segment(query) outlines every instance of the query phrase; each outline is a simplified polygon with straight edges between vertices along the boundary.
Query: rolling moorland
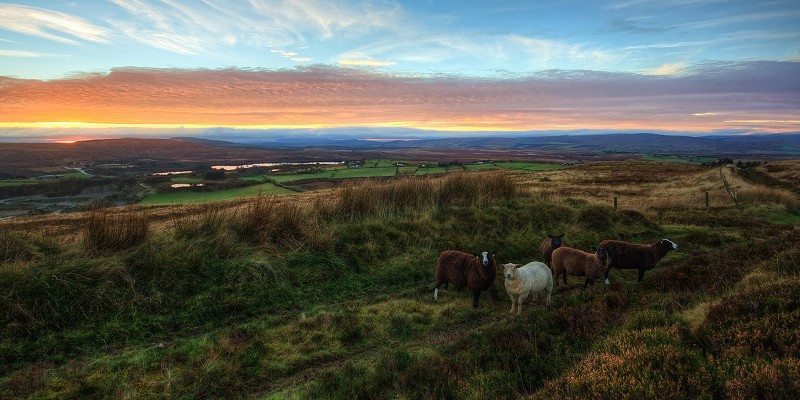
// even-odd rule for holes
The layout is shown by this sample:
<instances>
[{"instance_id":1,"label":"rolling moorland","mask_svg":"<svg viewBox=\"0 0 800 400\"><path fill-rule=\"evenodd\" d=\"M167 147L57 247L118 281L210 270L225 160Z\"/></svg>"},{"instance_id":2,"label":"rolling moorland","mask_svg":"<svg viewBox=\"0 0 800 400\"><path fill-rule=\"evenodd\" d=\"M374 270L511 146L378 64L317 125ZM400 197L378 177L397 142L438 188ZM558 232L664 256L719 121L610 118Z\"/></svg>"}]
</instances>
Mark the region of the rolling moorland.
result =
<instances>
[{"instance_id":1,"label":"rolling moorland","mask_svg":"<svg viewBox=\"0 0 800 400\"><path fill-rule=\"evenodd\" d=\"M364 180L288 196L260 196L195 205L129 206L80 213L0 221L0 305L3 327L0 339L0 393L5 398L453 398L796 398L800 383L800 162L771 160L754 168L627 160L592 162L542 172L508 169ZM637 284L637 271L611 270L611 285L596 284L582 291L583 279L574 277L555 288L551 306L529 299L520 315L509 314L510 301L499 278L473 311L469 292L452 289L433 302L433 278L438 254L447 248L473 252L495 250L498 263L542 260L537 248L548 233L565 233L564 245L586 250L607 238L649 243L666 237L680 244Z\"/></svg>"},{"instance_id":2,"label":"rolling moorland","mask_svg":"<svg viewBox=\"0 0 800 400\"><path fill-rule=\"evenodd\" d=\"M31 215L64 213L131 204L185 204L228 199L256 194L290 194L335 187L350 179L358 178L437 174L462 170L495 169L518 170L537 170L588 162L636 159L696 163L709 163L721 157L762 161L800 157L800 135L785 135L738 137L682 137L648 134L612 134L601 137L596 135L459 138L400 140L374 140L366 137L340 136L299 138L295 136L272 136L269 143L253 142L254 138L242 137L240 143L187 137L171 139L122 139L82 141L70 144L40 143L0 143L0 219ZM252 164L266 162L283 165L230 170L223 175L213 173L212 166ZM166 177L163 171L183 171ZM305 163L299 166L285 163Z\"/></svg>"}]
</instances>

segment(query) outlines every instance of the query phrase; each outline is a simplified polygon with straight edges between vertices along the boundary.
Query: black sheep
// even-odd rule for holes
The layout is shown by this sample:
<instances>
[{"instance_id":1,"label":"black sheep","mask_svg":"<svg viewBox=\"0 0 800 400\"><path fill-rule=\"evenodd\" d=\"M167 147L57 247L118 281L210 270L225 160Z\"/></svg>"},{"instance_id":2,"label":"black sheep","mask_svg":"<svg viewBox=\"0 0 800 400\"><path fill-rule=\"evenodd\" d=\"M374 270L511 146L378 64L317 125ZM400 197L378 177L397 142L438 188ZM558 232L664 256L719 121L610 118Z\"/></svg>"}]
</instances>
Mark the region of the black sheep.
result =
<instances>
[{"instance_id":1,"label":"black sheep","mask_svg":"<svg viewBox=\"0 0 800 400\"><path fill-rule=\"evenodd\" d=\"M623 241L613 240L604 240L597 247L605 249L607 255L605 275L605 284L609 283L608 276L611 268L626 269L639 269L638 281L640 282L643 278L645 271L651 269L671 250L677 250L678 245L667 238L653 244L635 244Z\"/></svg>"},{"instance_id":2,"label":"black sheep","mask_svg":"<svg viewBox=\"0 0 800 400\"><path fill-rule=\"evenodd\" d=\"M541 253L546 264L550 265L552 268L552 254L555 249L559 248L562 244L562 240L560 240L564 237L564 233L560 235L548 235L548 239L546 239L541 243L540 248Z\"/></svg>"},{"instance_id":3,"label":"black sheep","mask_svg":"<svg viewBox=\"0 0 800 400\"><path fill-rule=\"evenodd\" d=\"M434 300L438 300L438 289L442 284L447 291L449 282L458 287L462 287L466 286L473 294L473 308L477 308L479 299L480 292L488 289L493 285L496 275L496 263L493 256L495 252L483 252L479 255L475 255L453 250L448 250L441 253L439 257L437 269L435 277L436 283L434 294Z\"/></svg>"}]
</instances>

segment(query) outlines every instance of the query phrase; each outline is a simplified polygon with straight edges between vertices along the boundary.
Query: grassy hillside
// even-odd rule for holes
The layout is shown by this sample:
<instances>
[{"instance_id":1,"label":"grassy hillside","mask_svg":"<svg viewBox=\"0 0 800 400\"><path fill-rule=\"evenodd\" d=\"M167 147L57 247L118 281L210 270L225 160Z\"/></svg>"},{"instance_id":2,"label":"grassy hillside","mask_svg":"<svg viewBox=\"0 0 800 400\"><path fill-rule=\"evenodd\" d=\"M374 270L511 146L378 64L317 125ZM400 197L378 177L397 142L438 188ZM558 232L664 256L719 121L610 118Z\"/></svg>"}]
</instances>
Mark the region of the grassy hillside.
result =
<instances>
[{"instance_id":1,"label":"grassy hillside","mask_svg":"<svg viewBox=\"0 0 800 400\"><path fill-rule=\"evenodd\" d=\"M143 209L89 214L79 239L69 241L34 231L0 229L0 313L3 325L0 343L0 393L5 398L476 398L788 398L800 391L800 221L795 194L743 180L733 170L725 172L743 188L738 206L719 189L720 171L672 164L626 163L589 165L555 171L516 173L501 171L451 174L440 178L417 177L349 185L321 196L257 197L239 207L200 207L190 216L157 221ZM581 291L582 279L574 277L555 289L552 306L529 300L521 315L509 315L510 301L499 278L474 312L467 291L451 290L432 301L433 277L438 253L448 248L474 252L496 250L498 262L524 262L541 259L537 249L547 233L565 233L565 245L586 250L609 237L644 243L667 237L680 244L637 284L635 271L611 271L612 285L600 284ZM713 191L711 208L696 204L695 194ZM625 200L617 211L608 204L613 195Z\"/></svg>"}]
</instances>

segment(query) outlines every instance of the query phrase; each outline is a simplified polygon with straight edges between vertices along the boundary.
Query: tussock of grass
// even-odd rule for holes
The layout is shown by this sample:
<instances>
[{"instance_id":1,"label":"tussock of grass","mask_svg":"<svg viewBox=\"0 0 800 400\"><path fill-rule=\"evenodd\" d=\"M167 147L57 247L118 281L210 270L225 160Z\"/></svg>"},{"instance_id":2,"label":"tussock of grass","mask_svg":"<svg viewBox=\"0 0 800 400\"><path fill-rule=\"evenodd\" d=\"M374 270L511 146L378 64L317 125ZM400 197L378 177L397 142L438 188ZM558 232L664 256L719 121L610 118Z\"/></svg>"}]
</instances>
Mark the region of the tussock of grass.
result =
<instances>
[{"instance_id":1,"label":"tussock of grass","mask_svg":"<svg viewBox=\"0 0 800 400\"><path fill-rule=\"evenodd\" d=\"M113 215L100 211L95 211L90 215L85 232L84 237L86 244L91 247L102 250L117 251L126 249L141 244L147 239L149 231L149 225L147 216L143 213L139 212L131 212L124 214L117 214Z\"/></svg>"},{"instance_id":2,"label":"tussock of grass","mask_svg":"<svg viewBox=\"0 0 800 400\"><path fill-rule=\"evenodd\" d=\"M8 263L31 260L37 255L36 247L33 243L34 239L32 235L27 233L15 234L7 230L0 230L0 263Z\"/></svg>"},{"instance_id":3,"label":"tussock of grass","mask_svg":"<svg viewBox=\"0 0 800 400\"><path fill-rule=\"evenodd\" d=\"M737 198L741 203L754 205L773 204L778 204L784 206L787 212L794 213L798 211L798 201L794 194L786 190L775 188L760 186L751 186L737 191Z\"/></svg>"}]
</instances>

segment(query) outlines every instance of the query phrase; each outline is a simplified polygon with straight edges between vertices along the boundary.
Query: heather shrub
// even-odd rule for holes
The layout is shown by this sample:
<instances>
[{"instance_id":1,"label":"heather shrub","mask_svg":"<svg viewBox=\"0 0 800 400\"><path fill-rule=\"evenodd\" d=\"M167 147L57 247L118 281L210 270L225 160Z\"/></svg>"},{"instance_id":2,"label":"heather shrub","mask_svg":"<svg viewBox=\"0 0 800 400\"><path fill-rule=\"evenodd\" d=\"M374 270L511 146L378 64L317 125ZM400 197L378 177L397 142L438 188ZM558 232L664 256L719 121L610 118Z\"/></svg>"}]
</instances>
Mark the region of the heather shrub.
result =
<instances>
[{"instance_id":1,"label":"heather shrub","mask_svg":"<svg viewBox=\"0 0 800 400\"><path fill-rule=\"evenodd\" d=\"M732 374L724 383L724 391L725 397L733 399L760 399L791 400L796 399L800 389L800 360L796 356L780 359L766 359L760 358L750 362L744 362L734 367Z\"/></svg>"},{"instance_id":2,"label":"heather shrub","mask_svg":"<svg viewBox=\"0 0 800 400\"><path fill-rule=\"evenodd\" d=\"M687 378L703 373L704 359L700 352L683 344L683 333L674 328L646 328L634 331L627 331L603 341L573 368L558 378L548 382L532 398L552 398L580 399L591 398L620 398L624 399L710 397L710 388L706 383Z\"/></svg>"}]
</instances>

